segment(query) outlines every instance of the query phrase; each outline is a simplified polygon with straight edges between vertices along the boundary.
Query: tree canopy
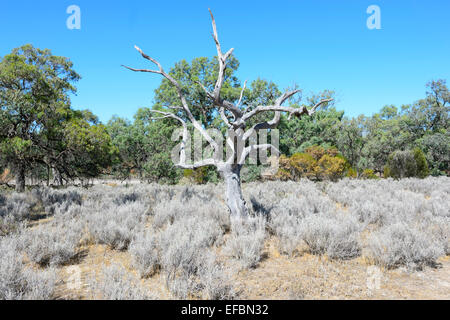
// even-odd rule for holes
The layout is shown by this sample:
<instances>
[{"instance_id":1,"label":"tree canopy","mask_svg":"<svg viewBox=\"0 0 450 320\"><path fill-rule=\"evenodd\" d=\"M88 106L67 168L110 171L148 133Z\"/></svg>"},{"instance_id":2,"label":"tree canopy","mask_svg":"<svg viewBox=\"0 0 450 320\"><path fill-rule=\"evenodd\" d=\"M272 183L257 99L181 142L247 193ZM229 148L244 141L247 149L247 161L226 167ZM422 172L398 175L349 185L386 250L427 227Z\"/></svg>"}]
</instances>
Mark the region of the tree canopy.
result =
<instances>
[{"instance_id":1,"label":"tree canopy","mask_svg":"<svg viewBox=\"0 0 450 320\"><path fill-rule=\"evenodd\" d=\"M168 79L163 78L155 93L153 105L138 110L132 120L115 116L104 126L92 112L85 110L73 110L69 96L76 93L75 83L82 77L73 70L73 64L68 58L55 56L47 49L42 50L26 44L0 59L0 171L16 176L16 190L24 190L26 176L61 184L80 178L94 178L106 172L123 180L134 176L144 181L176 183L184 176L192 174L173 167L170 153L177 142L171 141L171 134L180 124L172 118L153 121L153 110L166 110L168 106L180 105L179 97ZM308 151L320 146L326 150L336 147L346 166L344 171L364 178L371 171L383 177L387 163L395 164L393 159L410 159L412 154L420 154L420 164L430 169L418 171L436 175L449 174L450 152L449 114L450 94L445 80L437 79L426 84L424 98L402 106L387 105L371 116L348 117L332 103L323 104L309 117L293 117L288 121L288 115L280 115L280 152L293 163L310 163ZM198 57L189 62L181 60L168 73L180 84L194 115L204 128L211 126L226 130L221 114L214 109L214 103L207 93L214 90L220 67L217 57ZM240 63L235 56L230 55L221 90L221 97L228 101L239 102L250 110L258 106L274 104L282 91L275 82L259 78L248 83L240 81L237 76ZM307 101L309 109L320 100L334 98L334 92L326 90L306 97L301 91L299 98L289 98L291 108L301 108L300 97ZM213 167L195 173L196 181L217 181L219 177ZM249 127L271 120L275 116L272 111L253 115L248 123ZM245 181L261 178L260 171L247 165ZM324 171L332 169L340 160L328 158L321 162ZM173 109L174 114L186 120L186 115L178 109ZM230 111L225 110L225 117L232 117Z\"/></svg>"},{"instance_id":2,"label":"tree canopy","mask_svg":"<svg viewBox=\"0 0 450 320\"><path fill-rule=\"evenodd\" d=\"M25 175L36 166L45 166L48 170L55 169L61 181L63 175L72 178L77 174L98 174L92 170L102 164L106 164L109 160L99 156L98 148L103 152L110 142L109 137L101 124L91 122L95 117L90 113L71 110L70 98L69 94L77 92L74 83L81 78L73 69L73 63L67 58L53 55L49 49L41 50L30 45L26 45L15 49L0 60L0 162L7 164L16 176L16 189L21 192L25 189ZM80 160L82 165L75 163ZM77 169L71 170L74 165Z\"/></svg>"}]
</instances>

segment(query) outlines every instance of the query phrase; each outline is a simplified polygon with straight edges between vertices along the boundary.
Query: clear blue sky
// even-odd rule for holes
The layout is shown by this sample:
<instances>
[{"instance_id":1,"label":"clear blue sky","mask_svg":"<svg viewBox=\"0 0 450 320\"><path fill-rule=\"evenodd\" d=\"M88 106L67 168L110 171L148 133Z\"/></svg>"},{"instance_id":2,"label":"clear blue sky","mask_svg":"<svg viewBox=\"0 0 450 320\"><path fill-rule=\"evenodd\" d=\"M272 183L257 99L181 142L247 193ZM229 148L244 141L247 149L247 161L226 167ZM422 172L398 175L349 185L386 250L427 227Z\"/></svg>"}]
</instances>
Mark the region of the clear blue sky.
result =
<instances>
[{"instance_id":1,"label":"clear blue sky","mask_svg":"<svg viewBox=\"0 0 450 320\"><path fill-rule=\"evenodd\" d=\"M152 106L153 92L161 80L158 75L138 74L120 68L121 64L139 67L150 67L132 47L136 44L161 62L167 71L177 61L202 56L215 56L215 47L211 37L211 27L208 6L212 9L217 21L220 40L225 49L233 47L240 62L239 76L241 80L261 78L272 80L284 88L296 82L308 93L326 89L336 90L338 99L337 107L351 116L363 113L369 115L379 110L386 104L400 105L409 103L425 96L425 82L438 78L450 79L450 1L446 0L289 0L191 1L84 0L56 1L2 0L0 6L0 56L7 54L13 48L28 43L41 48L50 48L54 54L70 57L82 79L78 84L78 95L72 99L75 108L89 108L105 122L114 114L130 118L140 106ZM67 30L66 25L66 8L73 3L81 8L81 30ZM366 25L368 5L377 4L381 9L381 30L369 30Z\"/></svg>"}]
</instances>

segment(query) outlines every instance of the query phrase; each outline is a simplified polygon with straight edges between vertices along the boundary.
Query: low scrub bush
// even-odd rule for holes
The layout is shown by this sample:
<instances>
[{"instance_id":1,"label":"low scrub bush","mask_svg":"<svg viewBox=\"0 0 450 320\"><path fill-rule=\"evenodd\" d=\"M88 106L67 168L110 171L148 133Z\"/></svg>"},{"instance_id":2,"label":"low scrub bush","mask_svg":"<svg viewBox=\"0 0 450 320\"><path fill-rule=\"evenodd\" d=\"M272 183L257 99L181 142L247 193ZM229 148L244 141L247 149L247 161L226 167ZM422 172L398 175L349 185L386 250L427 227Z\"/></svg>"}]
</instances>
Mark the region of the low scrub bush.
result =
<instances>
[{"instance_id":1,"label":"low scrub bush","mask_svg":"<svg viewBox=\"0 0 450 320\"><path fill-rule=\"evenodd\" d=\"M277 207L272 210L268 225L270 230L278 239L278 248L280 252L292 256L302 240L301 237L301 220L307 215L313 214L314 210L314 207L309 205L305 199L301 198L297 200L293 197L289 197L282 200Z\"/></svg>"},{"instance_id":2,"label":"low scrub bush","mask_svg":"<svg viewBox=\"0 0 450 320\"><path fill-rule=\"evenodd\" d=\"M384 170L384 174L385 178L390 177L397 179L408 177L413 177L424 178L429 175L429 171L427 162L426 158L424 154L420 149L416 148L417 149L402 151L398 150L394 152L389 156L388 161L386 165Z\"/></svg>"},{"instance_id":3,"label":"low scrub bush","mask_svg":"<svg viewBox=\"0 0 450 320\"><path fill-rule=\"evenodd\" d=\"M192 262L196 264L195 272L179 272L176 277L166 277L167 281L167 287L174 297L178 299L187 299L191 298L217 300L227 300L235 298L236 296L235 290L228 272L223 265L216 260L216 255L211 251L207 249L200 252L195 256L195 261Z\"/></svg>"},{"instance_id":4,"label":"low scrub bush","mask_svg":"<svg viewBox=\"0 0 450 320\"><path fill-rule=\"evenodd\" d=\"M129 271L128 271L118 264L114 264L103 268L102 275L97 279L93 276L91 277L90 282L92 293L92 298L104 300L155 300L157 299L156 295L143 288L139 283L138 279L131 276Z\"/></svg>"},{"instance_id":5,"label":"low scrub bush","mask_svg":"<svg viewBox=\"0 0 450 320\"><path fill-rule=\"evenodd\" d=\"M204 265L203 264L199 273L203 291L203 299L216 300L230 300L236 298L236 293L230 277L226 269L222 264L217 262L214 254L210 254L209 258Z\"/></svg>"},{"instance_id":6,"label":"low scrub bush","mask_svg":"<svg viewBox=\"0 0 450 320\"><path fill-rule=\"evenodd\" d=\"M63 223L54 223L47 225L42 225L36 228L23 233L24 243L24 250L30 260L42 266L50 265L51 266L63 265L75 258L79 251L79 244L82 237L83 227L75 220L74 220Z\"/></svg>"},{"instance_id":7,"label":"low scrub bush","mask_svg":"<svg viewBox=\"0 0 450 320\"><path fill-rule=\"evenodd\" d=\"M55 269L50 268L44 271L40 270L34 270L24 267L20 251L21 247L20 240L16 236L12 237L8 237L0 239L0 300L45 300L53 298L57 278Z\"/></svg>"},{"instance_id":8,"label":"low scrub bush","mask_svg":"<svg viewBox=\"0 0 450 320\"><path fill-rule=\"evenodd\" d=\"M2 201L0 201L0 216L4 216L8 215L14 218L15 220L20 221L24 220L30 217L32 204L28 195L24 194L14 193L7 197L3 197Z\"/></svg>"},{"instance_id":9,"label":"low scrub bush","mask_svg":"<svg viewBox=\"0 0 450 320\"><path fill-rule=\"evenodd\" d=\"M210 253L209 248L215 244L221 241L223 231L218 223L210 218L202 218L194 216L179 219L162 231L160 245L160 262L162 270L166 279L167 287L174 296L180 299L185 299L188 297L199 297L204 286L201 277L210 258ZM208 269L211 273L213 269Z\"/></svg>"},{"instance_id":10,"label":"low scrub bush","mask_svg":"<svg viewBox=\"0 0 450 320\"><path fill-rule=\"evenodd\" d=\"M142 277L146 277L151 276L159 269L160 265L159 249L160 245L160 241L158 236L151 232L147 231L144 231L137 234L132 241L128 249L128 250L132 257L133 265L139 272Z\"/></svg>"},{"instance_id":11,"label":"low scrub bush","mask_svg":"<svg viewBox=\"0 0 450 320\"><path fill-rule=\"evenodd\" d=\"M131 192L129 193L119 194L113 201L114 204L119 205L124 205L131 202L136 202L139 198L139 194L136 192Z\"/></svg>"},{"instance_id":12,"label":"low scrub bush","mask_svg":"<svg viewBox=\"0 0 450 320\"><path fill-rule=\"evenodd\" d=\"M87 219L89 231L94 240L98 243L108 245L113 249L126 250L128 247L135 234L141 230L146 222L146 218L147 210L145 205L140 202L133 202L118 206L111 204L105 205L92 212Z\"/></svg>"},{"instance_id":13,"label":"low scrub bush","mask_svg":"<svg viewBox=\"0 0 450 320\"><path fill-rule=\"evenodd\" d=\"M387 268L394 268L400 266L406 266L410 268L421 268L426 265L433 265L438 257L444 254L444 250L442 244L434 240L432 236L409 225L400 222L393 225L387 226L370 236L368 245L369 255L375 263L383 266Z\"/></svg>"},{"instance_id":14,"label":"low scrub bush","mask_svg":"<svg viewBox=\"0 0 450 320\"><path fill-rule=\"evenodd\" d=\"M265 220L259 216L254 218L249 218L248 220L232 219L231 224L231 233L225 245L225 252L230 256L236 259L243 268L252 268L257 265L261 258L265 237Z\"/></svg>"},{"instance_id":15,"label":"low scrub bush","mask_svg":"<svg viewBox=\"0 0 450 320\"><path fill-rule=\"evenodd\" d=\"M316 254L325 254L334 259L347 259L359 256L361 249L358 238L360 227L357 221L350 217L343 217L339 218L335 217L329 217L321 215L315 215L305 218L302 222L301 232L302 234L302 238L308 246L311 253Z\"/></svg>"},{"instance_id":16,"label":"low scrub bush","mask_svg":"<svg viewBox=\"0 0 450 320\"><path fill-rule=\"evenodd\" d=\"M188 276L196 274L201 264L202 260L200 256L201 251L211 246L221 239L222 233L220 226L214 220L203 220L196 217L190 217L176 221L173 225L168 226L161 235L161 262L163 269L169 276L169 278L174 277L179 270Z\"/></svg>"},{"instance_id":17,"label":"low scrub bush","mask_svg":"<svg viewBox=\"0 0 450 320\"><path fill-rule=\"evenodd\" d=\"M41 201L46 213L50 214L54 214L56 209L60 213L64 213L73 205L82 205L82 196L78 191L71 188L64 190L56 190L46 187L41 188L32 190L33 195Z\"/></svg>"},{"instance_id":18,"label":"low scrub bush","mask_svg":"<svg viewBox=\"0 0 450 320\"><path fill-rule=\"evenodd\" d=\"M284 156L280 157L279 163L280 167L276 177L282 180L297 180L304 178L319 180L336 180L339 178L343 177L350 167L346 159L338 153L337 149L333 148L326 149L320 146L313 146L306 149L304 153L297 153L288 158Z\"/></svg>"}]
</instances>

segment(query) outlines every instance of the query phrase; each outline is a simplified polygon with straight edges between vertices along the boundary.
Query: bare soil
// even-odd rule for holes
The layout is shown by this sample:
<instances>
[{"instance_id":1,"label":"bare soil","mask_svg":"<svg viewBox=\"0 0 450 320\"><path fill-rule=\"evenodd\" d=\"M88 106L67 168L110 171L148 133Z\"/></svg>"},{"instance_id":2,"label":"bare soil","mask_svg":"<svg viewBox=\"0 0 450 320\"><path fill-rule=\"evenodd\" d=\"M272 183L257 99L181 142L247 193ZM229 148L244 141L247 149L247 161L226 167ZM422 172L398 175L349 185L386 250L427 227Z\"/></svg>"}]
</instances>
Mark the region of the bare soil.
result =
<instances>
[{"instance_id":1,"label":"bare soil","mask_svg":"<svg viewBox=\"0 0 450 320\"><path fill-rule=\"evenodd\" d=\"M368 271L371 267L368 261L362 257L346 261L333 261L324 256L317 256L309 254L299 248L299 253L293 257L282 255L277 251L276 239L269 239L266 243L262 260L256 268L248 270L242 270L231 260L226 261L227 266L234 271L233 279L239 299L366 299L450 299L450 256L439 259L437 267L427 267L420 271L413 271L400 268L393 270L378 269L379 286L375 285L370 286L372 274ZM70 277L73 273L73 265L62 267L60 271L61 280L58 287L57 294L58 299L92 299L89 287L89 278L99 274L103 266L113 263L120 263L132 273L138 276L131 264L129 253L112 250L102 245L90 245L83 248L80 258L74 265L80 268L82 284L81 288L76 290L70 288ZM160 274L156 274L150 278L141 280L142 285L154 292L162 299L173 299L165 286L164 277Z\"/></svg>"}]
</instances>

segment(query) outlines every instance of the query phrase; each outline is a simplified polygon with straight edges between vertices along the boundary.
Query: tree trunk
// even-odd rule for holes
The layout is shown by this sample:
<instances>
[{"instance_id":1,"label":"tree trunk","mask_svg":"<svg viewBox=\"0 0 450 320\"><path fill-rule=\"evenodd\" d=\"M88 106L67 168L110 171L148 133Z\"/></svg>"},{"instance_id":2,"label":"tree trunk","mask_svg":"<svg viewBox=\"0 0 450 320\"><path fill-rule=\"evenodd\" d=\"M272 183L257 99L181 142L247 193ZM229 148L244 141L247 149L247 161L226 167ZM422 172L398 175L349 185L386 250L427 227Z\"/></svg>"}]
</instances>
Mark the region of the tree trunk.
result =
<instances>
[{"instance_id":1,"label":"tree trunk","mask_svg":"<svg viewBox=\"0 0 450 320\"><path fill-rule=\"evenodd\" d=\"M228 208L231 216L238 218L242 218L247 216L248 212L245 201L242 194L241 184L240 177L240 171L242 166L234 164L235 165L227 165L219 169L225 181L226 189L226 199Z\"/></svg>"},{"instance_id":2,"label":"tree trunk","mask_svg":"<svg viewBox=\"0 0 450 320\"><path fill-rule=\"evenodd\" d=\"M53 174L54 180L53 178L54 183L56 182L59 186L63 186L64 183L63 180L62 176L59 170L55 168L51 169L53 170Z\"/></svg>"},{"instance_id":3,"label":"tree trunk","mask_svg":"<svg viewBox=\"0 0 450 320\"><path fill-rule=\"evenodd\" d=\"M19 165L17 169L15 183L15 188L16 192L24 192L25 190L25 169L23 165Z\"/></svg>"},{"instance_id":4,"label":"tree trunk","mask_svg":"<svg viewBox=\"0 0 450 320\"><path fill-rule=\"evenodd\" d=\"M50 183L51 169L50 165L47 164L47 179L46 184L48 188L50 185Z\"/></svg>"}]
</instances>

